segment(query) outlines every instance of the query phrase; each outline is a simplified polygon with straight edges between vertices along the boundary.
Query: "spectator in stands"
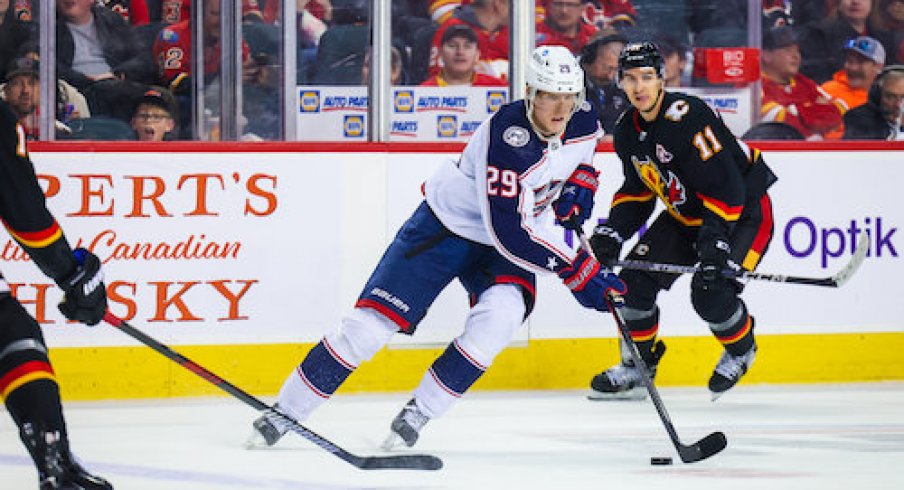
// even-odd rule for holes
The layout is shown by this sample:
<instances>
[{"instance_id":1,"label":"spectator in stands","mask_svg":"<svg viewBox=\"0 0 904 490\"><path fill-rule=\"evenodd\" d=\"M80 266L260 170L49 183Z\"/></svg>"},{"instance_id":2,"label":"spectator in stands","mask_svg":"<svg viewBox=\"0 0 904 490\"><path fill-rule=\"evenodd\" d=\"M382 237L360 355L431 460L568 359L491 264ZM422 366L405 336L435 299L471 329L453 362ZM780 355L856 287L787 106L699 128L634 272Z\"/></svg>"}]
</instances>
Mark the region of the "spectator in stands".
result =
<instances>
[{"instance_id":1,"label":"spectator in stands","mask_svg":"<svg viewBox=\"0 0 904 490\"><path fill-rule=\"evenodd\" d=\"M405 85L405 70L403 58L400 50L395 45L391 49L390 76L390 83L393 85ZM364 59L361 68L361 84L368 85L370 81L371 50L369 46L365 51Z\"/></svg>"},{"instance_id":2,"label":"spectator in stands","mask_svg":"<svg viewBox=\"0 0 904 490\"><path fill-rule=\"evenodd\" d=\"M574 54L578 54L583 47L598 30L597 26L583 21L583 0L549 0L545 2L546 12L544 20L536 24L536 42L537 46L548 45L558 45L566 47Z\"/></svg>"},{"instance_id":3,"label":"spectator in stands","mask_svg":"<svg viewBox=\"0 0 904 490\"><path fill-rule=\"evenodd\" d=\"M801 57L797 38L791 27L783 26L768 30L763 37L762 66L762 105L761 110L762 120L784 122L795 128L808 140L819 140L827 132L838 127L842 122L840 109L826 92L816 85L814 81L800 73Z\"/></svg>"},{"instance_id":4,"label":"spectator in stands","mask_svg":"<svg viewBox=\"0 0 904 490\"><path fill-rule=\"evenodd\" d=\"M444 31L454 24L467 24L474 30L478 37L478 45L481 55L481 59L477 67L477 72L486 74L504 79L508 79L509 53L509 0L472 0L471 3L454 10L452 16L438 28L434 34L431 46L429 69L429 74L434 75L439 73L441 67L440 48Z\"/></svg>"},{"instance_id":5,"label":"spectator in stands","mask_svg":"<svg viewBox=\"0 0 904 490\"><path fill-rule=\"evenodd\" d=\"M844 117L845 131L842 139L900 140L904 140L904 133L902 133L902 119L904 119L904 65L893 65L884 69L876 78L871 87L866 104L854 108L847 112Z\"/></svg>"},{"instance_id":6,"label":"spectator in stands","mask_svg":"<svg viewBox=\"0 0 904 490\"><path fill-rule=\"evenodd\" d=\"M688 61L688 51L685 45L671 36L664 35L658 37L655 43L658 46L664 62L664 87L682 87L691 85L689 76L686 72Z\"/></svg>"},{"instance_id":7,"label":"spectator in stands","mask_svg":"<svg viewBox=\"0 0 904 490\"><path fill-rule=\"evenodd\" d=\"M139 141L161 141L174 139L174 132L177 127L177 107L171 95L164 89L149 89L137 102L131 121L131 125Z\"/></svg>"},{"instance_id":8,"label":"spectator in stands","mask_svg":"<svg viewBox=\"0 0 904 490\"><path fill-rule=\"evenodd\" d=\"M631 1L627 0L591 0L589 1L584 1L582 17L585 22L590 24L601 30L613 29L622 30L628 29L636 25L637 13Z\"/></svg>"},{"instance_id":9,"label":"spectator in stands","mask_svg":"<svg viewBox=\"0 0 904 490\"><path fill-rule=\"evenodd\" d=\"M899 63L904 61L904 1L900 0L879 0L878 6L873 11L871 18L875 25L892 33L894 51L890 54L889 59L896 59Z\"/></svg>"},{"instance_id":10,"label":"spectator in stands","mask_svg":"<svg viewBox=\"0 0 904 490\"><path fill-rule=\"evenodd\" d=\"M823 83L831 78L834 73L844 66L844 45L850 39L865 35L877 39L883 46L888 57L887 62L894 62L893 39L891 33L878 27L869 20L873 0L838 0L838 4L823 21L811 25L804 28L801 35L800 48L803 60L800 71L818 83Z\"/></svg>"},{"instance_id":11,"label":"spectator in stands","mask_svg":"<svg viewBox=\"0 0 904 490\"><path fill-rule=\"evenodd\" d=\"M147 53L140 53L137 49L137 40L133 38L131 28L118 14L95 4L93 0L57 0L57 28L56 32L57 54L57 75L84 94L94 115L108 115L128 122L131 115L130 111L131 101L146 90L144 83L152 78L153 66Z\"/></svg>"},{"instance_id":12,"label":"spectator in stands","mask_svg":"<svg viewBox=\"0 0 904 490\"><path fill-rule=\"evenodd\" d=\"M158 84L166 87L177 96L189 93L192 61L190 18L162 29L153 45L153 55L159 75ZM216 0L203 0L203 14L204 74L205 84L210 82L219 73L220 61L220 2ZM247 43L242 42L243 78L247 83L257 76L257 70L250 55Z\"/></svg>"},{"instance_id":13,"label":"spectator in stands","mask_svg":"<svg viewBox=\"0 0 904 490\"><path fill-rule=\"evenodd\" d=\"M320 37L316 52L316 57L304 74L316 84L331 85L359 85L361 81L362 68L365 50L369 44L371 33L369 22L369 5L366 0L332 0L332 24Z\"/></svg>"},{"instance_id":14,"label":"spectator in stands","mask_svg":"<svg viewBox=\"0 0 904 490\"><path fill-rule=\"evenodd\" d=\"M135 26L148 24L150 20L149 14L148 5L146 0L97 0L97 4L102 6L112 11L121 15L124 21Z\"/></svg>"},{"instance_id":15,"label":"spectator in stands","mask_svg":"<svg viewBox=\"0 0 904 490\"><path fill-rule=\"evenodd\" d=\"M763 12L762 27L764 30L785 25L793 25L793 21L789 6L786 0L763 0Z\"/></svg>"},{"instance_id":16,"label":"spectator in stands","mask_svg":"<svg viewBox=\"0 0 904 490\"><path fill-rule=\"evenodd\" d=\"M36 38L37 34L35 24L26 20L22 20L18 17L21 12L12 6L12 0L0 0L0 69L4 70L15 57L17 48L30 39Z\"/></svg>"},{"instance_id":17,"label":"spectator in stands","mask_svg":"<svg viewBox=\"0 0 904 490\"><path fill-rule=\"evenodd\" d=\"M849 40L845 46L845 59L844 68L833 75L833 79L825 83L820 87L833 97L843 114L851 108L859 106L866 103L868 90L875 78L882 69L885 62L885 50L877 40L867 36L862 36L855 39ZM825 135L829 139L841 138L844 131L843 126Z\"/></svg>"},{"instance_id":18,"label":"spectator in stands","mask_svg":"<svg viewBox=\"0 0 904 490\"><path fill-rule=\"evenodd\" d=\"M792 20L792 24L798 28L802 28L822 21L829 15L829 2L825 0L790 0L790 11Z\"/></svg>"},{"instance_id":19,"label":"spectator in stands","mask_svg":"<svg viewBox=\"0 0 904 490\"><path fill-rule=\"evenodd\" d=\"M595 108L601 125L605 132L603 139L608 141L612 139L611 133L619 116L629 106L628 101L623 91L617 86L616 77L618 66L618 58L622 49L627 42L627 38L621 34L609 30L609 34L594 39L583 48L579 60L585 75L586 98Z\"/></svg>"},{"instance_id":20,"label":"spectator in stands","mask_svg":"<svg viewBox=\"0 0 904 490\"><path fill-rule=\"evenodd\" d=\"M159 21L168 25L190 20L190 12L191 0L160 0L160 4Z\"/></svg>"},{"instance_id":21,"label":"spectator in stands","mask_svg":"<svg viewBox=\"0 0 904 490\"><path fill-rule=\"evenodd\" d=\"M137 81L147 81L153 67L146 62L146 58L134 51L134 43L129 26L120 16L111 11L96 5L93 0L57 0L58 11L57 36L57 70L59 75L80 90L94 82L107 79L122 78Z\"/></svg>"},{"instance_id":22,"label":"spectator in stands","mask_svg":"<svg viewBox=\"0 0 904 490\"><path fill-rule=\"evenodd\" d=\"M13 59L6 73L6 82L0 90L3 98L9 105L15 114L26 133L26 137L30 140L38 139L39 135L38 117L40 100L38 62L28 57ZM68 128L61 119L67 121L90 116L84 108L85 113L78 112L77 105L85 106L84 99L80 104L71 102L67 97L66 93L61 90L63 82L58 83L56 123L57 134L70 132Z\"/></svg>"},{"instance_id":23,"label":"spectator in stands","mask_svg":"<svg viewBox=\"0 0 904 490\"><path fill-rule=\"evenodd\" d=\"M464 24L452 25L444 32L440 49L441 68L440 73L429 78L420 85L425 86L438 86L457 85L480 86L504 86L508 84L505 80L476 72L476 68L480 55L477 36L471 27Z\"/></svg>"}]
</instances>

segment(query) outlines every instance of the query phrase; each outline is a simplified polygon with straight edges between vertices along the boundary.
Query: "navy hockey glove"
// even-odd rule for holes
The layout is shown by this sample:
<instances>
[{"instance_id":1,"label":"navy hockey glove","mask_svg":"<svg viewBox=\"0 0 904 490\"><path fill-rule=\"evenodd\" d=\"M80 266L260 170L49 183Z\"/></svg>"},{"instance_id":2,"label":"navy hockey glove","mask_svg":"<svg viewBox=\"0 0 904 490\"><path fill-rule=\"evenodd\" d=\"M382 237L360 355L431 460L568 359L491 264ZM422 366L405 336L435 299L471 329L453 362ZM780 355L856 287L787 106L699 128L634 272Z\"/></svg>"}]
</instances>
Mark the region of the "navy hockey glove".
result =
<instances>
[{"instance_id":1,"label":"navy hockey glove","mask_svg":"<svg viewBox=\"0 0 904 490\"><path fill-rule=\"evenodd\" d=\"M698 246L698 256L700 260L699 271L695 273L692 282L692 287L698 288L704 290L708 290L720 287L732 279L725 275L725 271L735 270L739 270L739 266L729 259L731 251L730 246L724 239L717 239L715 240Z\"/></svg>"},{"instance_id":2,"label":"navy hockey glove","mask_svg":"<svg viewBox=\"0 0 904 490\"><path fill-rule=\"evenodd\" d=\"M592 250L595 256L600 263L610 268L614 266L619 257L624 240L617 231L605 225L598 225L594 230L594 234L590 237L589 242Z\"/></svg>"},{"instance_id":3,"label":"navy hockey glove","mask_svg":"<svg viewBox=\"0 0 904 490\"><path fill-rule=\"evenodd\" d=\"M565 183L558 198L552 203L557 223L568 229L579 229L590 216L594 203L594 197L598 187L598 180L599 172L590 165L580 164Z\"/></svg>"},{"instance_id":4,"label":"navy hockey glove","mask_svg":"<svg viewBox=\"0 0 904 490\"><path fill-rule=\"evenodd\" d=\"M64 293L64 299L58 306L60 311L66 318L94 326L102 320L107 309L107 300L103 274L100 262L97 256L82 248L78 248L73 252L78 265L73 273L58 282Z\"/></svg>"},{"instance_id":5,"label":"navy hockey glove","mask_svg":"<svg viewBox=\"0 0 904 490\"><path fill-rule=\"evenodd\" d=\"M609 311L606 295L607 291L613 290L623 295L627 290L626 285L613 273L607 269L601 267L600 263L585 251L581 250L576 257L572 266L561 270L558 274L565 285L569 288L576 299L582 306L604 312Z\"/></svg>"}]
</instances>

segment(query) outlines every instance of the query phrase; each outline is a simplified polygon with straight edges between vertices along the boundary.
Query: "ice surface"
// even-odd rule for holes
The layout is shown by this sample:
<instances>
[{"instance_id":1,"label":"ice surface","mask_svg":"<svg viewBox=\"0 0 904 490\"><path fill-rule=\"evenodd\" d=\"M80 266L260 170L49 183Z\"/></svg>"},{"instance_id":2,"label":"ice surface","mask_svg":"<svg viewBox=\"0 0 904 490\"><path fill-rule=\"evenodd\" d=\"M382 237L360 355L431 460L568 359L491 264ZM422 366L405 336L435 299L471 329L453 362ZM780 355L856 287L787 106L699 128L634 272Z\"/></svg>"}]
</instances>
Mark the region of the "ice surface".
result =
<instances>
[{"instance_id":1,"label":"ice surface","mask_svg":"<svg viewBox=\"0 0 904 490\"><path fill-rule=\"evenodd\" d=\"M694 490L707 489L903 489L904 477L904 382L842 385L768 386L740 385L713 404L706 389L662 389L663 398L683 443L689 444L718 429L727 433L728 449L704 462L682 465L649 401L588 401L581 391L470 392L444 417L428 423L415 449L442 457L446 468L437 472L358 470L292 433L272 448L251 451L241 448L257 412L230 398L80 403L67 403L66 410L73 448L83 463L124 490L294 489L323 490L358 489L581 489L585 488ZM387 434L389 423L410 395L406 393L372 395L339 395L322 407L305 425L357 454L381 454L378 445ZM11 490L36 488L36 475L7 413L0 418L0 488ZM673 466L650 466L651 456L671 456Z\"/></svg>"}]
</instances>

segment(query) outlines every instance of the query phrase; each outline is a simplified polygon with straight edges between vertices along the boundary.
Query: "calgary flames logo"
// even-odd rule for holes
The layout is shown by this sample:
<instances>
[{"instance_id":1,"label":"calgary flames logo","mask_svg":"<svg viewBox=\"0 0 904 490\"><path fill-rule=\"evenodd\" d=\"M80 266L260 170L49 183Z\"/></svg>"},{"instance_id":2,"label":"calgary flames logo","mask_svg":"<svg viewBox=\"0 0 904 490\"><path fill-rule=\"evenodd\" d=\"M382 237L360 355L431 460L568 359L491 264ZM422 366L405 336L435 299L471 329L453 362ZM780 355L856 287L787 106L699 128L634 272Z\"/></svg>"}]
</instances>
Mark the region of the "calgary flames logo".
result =
<instances>
[{"instance_id":1,"label":"calgary flames logo","mask_svg":"<svg viewBox=\"0 0 904 490\"><path fill-rule=\"evenodd\" d=\"M632 155L632 162L637 170L639 175L646 186L653 191L672 209L686 202L687 198L686 189L677 176L667 170L664 177L656 165L647 155L643 161Z\"/></svg>"}]
</instances>

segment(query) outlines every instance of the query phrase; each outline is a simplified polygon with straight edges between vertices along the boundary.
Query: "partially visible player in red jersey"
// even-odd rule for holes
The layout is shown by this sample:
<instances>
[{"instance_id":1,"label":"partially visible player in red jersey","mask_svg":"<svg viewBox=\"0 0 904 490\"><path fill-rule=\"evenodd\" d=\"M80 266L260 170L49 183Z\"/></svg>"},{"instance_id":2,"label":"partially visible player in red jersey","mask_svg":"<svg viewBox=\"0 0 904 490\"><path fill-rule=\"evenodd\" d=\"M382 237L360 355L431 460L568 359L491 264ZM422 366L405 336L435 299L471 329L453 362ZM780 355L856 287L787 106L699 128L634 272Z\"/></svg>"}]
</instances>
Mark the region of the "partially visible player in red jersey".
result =
<instances>
[{"instance_id":1,"label":"partially visible player in red jersey","mask_svg":"<svg viewBox=\"0 0 904 490\"><path fill-rule=\"evenodd\" d=\"M428 71L429 75L437 75L442 67L440 52L444 32L451 26L465 24L472 28L477 36L481 59L477 65L476 72L504 79L508 79L509 55L509 0L473 0L470 4L455 10L451 17L439 27L435 33L432 41Z\"/></svg>"},{"instance_id":2,"label":"partially visible player in red jersey","mask_svg":"<svg viewBox=\"0 0 904 490\"><path fill-rule=\"evenodd\" d=\"M491 86L506 86L507 82L503 79L476 72L475 68L480 58L477 36L473 29L464 24L457 24L445 29L440 48L440 58L442 62L442 67L437 75L432 76L422 83L421 86L434 86L465 85L482 87Z\"/></svg>"}]
</instances>

